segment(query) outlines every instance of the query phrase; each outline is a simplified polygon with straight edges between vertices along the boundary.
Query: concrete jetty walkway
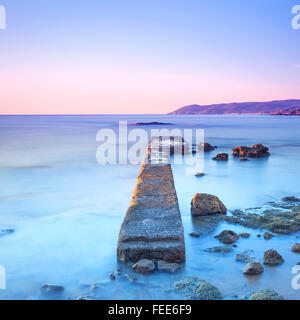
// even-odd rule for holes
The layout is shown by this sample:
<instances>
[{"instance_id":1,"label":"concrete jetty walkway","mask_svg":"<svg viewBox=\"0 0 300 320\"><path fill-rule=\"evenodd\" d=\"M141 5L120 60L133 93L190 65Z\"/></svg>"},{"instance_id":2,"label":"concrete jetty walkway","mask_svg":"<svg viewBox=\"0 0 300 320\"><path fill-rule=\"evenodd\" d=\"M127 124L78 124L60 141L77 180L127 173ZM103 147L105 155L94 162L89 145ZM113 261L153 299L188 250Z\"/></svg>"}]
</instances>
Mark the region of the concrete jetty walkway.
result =
<instances>
[{"instance_id":1,"label":"concrete jetty walkway","mask_svg":"<svg viewBox=\"0 0 300 320\"><path fill-rule=\"evenodd\" d=\"M155 260L163 260L171 262L185 262L185 248L183 228L178 203L169 156L169 152L162 148L162 144L170 145L172 154L182 148L182 139L180 136L180 141L175 137L171 141L167 142L159 137L152 137L149 146L148 153L140 171L135 189L128 209L121 228L119 236L117 252L119 260L135 262L144 258Z\"/></svg>"}]
</instances>

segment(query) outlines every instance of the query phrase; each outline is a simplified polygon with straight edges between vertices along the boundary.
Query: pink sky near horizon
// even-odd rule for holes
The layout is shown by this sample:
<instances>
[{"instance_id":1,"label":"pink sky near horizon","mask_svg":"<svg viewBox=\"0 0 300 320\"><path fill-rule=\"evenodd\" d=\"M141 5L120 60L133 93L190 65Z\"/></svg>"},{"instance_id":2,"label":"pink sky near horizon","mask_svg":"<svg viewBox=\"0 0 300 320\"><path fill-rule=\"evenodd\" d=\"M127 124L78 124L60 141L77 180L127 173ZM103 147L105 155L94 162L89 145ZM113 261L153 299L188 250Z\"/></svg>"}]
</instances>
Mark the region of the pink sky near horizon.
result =
<instances>
[{"instance_id":1,"label":"pink sky near horizon","mask_svg":"<svg viewBox=\"0 0 300 320\"><path fill-rule=\"evenodd\" d=\"M122 73L111 73L84 67L73 68L60 66L53 68L18 69L14 74L10 71L1 73L0 78L1 93L0 98L1 114L139 114L165 114L185 105L194 104L208 104L232 102L265 101L299 98L300 85L260 82L251 81L247 79L221 76L204 76L181 74Z\"/></svg>"}]
</instances>

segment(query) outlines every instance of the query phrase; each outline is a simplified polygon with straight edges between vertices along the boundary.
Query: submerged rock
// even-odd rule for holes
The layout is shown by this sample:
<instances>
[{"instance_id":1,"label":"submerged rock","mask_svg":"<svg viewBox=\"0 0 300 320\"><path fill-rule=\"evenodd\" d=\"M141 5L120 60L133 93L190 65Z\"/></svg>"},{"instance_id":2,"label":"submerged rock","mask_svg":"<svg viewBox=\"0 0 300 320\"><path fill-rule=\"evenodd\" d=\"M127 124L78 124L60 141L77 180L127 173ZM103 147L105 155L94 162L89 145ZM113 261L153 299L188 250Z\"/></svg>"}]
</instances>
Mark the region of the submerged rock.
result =
<instances>
[{"instance_id":1,"label":"submerged rock","mask_svg":"<svg viewBox=\"0 0 300 320\"><path fill-rule=\"evenodd\" d=\"M16 231L13 229L0 229L0 236L1 236L13 233Z\"/></svg>"},{"instance_id":2,"label":"submerged rock","mask_svg":"<svg viewBox=\"0 0 300 320\"><path fill-rule=\"evenodd\" d=\"M250 238L251 234L249 233L240 233L239 236L243 238Z\"/></svg>"},{"instance_id":3,"label":"submerged rock","mask_svg":"<svg viewBox=\"0 0 300 320\"><path fill-rule=\"evenodd\" d=\"M205 152L209 152L214 150L215 148L215 147L208 143L201 143L198 145L198 149L199 151L203 150Z\"/></svg>"},{"instance_id":4,"label":"submerged rock","mask_svg":"<svg viewBox=\"0 0 300 320\"><path fill-rule=\"evenodd\" d=\"M213 160L218 161L228 161L229 156L228 155L227 153L220 153L222 154L217 154L213 159Z\"/></svg>"},{"instance_id":5,"label":"submerged rock","mask_svg":"<svg viewBox=\"0 0 300 320\"><path fill-rule=\"evenodd\" d=\"M174 283L174 287L177 292L179 292L184 295L186 299L193 300L220 300L222 299L222 295L218 288L209 283L208 282L197 277L188 277L187 279L181 280Z\"/></svg>"},{"instance_id":6,"label":"submerged rock","mask_svg":"<svg viewBox=\"0 0 300 320\"><path fill-rule=\"evenodd\" d=\"M233 252L233 249L231 247L223 246L217 246L209 248L208 248L203 251L214 253L216 253L227 254Z\"/></svg>"},{"instance_id":7,"label":"submerged rock","mask_svg":"<svg viewBox=\"0 0 300 320\"><path fill-rule=\"evenodd\" d=\"M154 272L155 268L155 263L151 260L146 259L142 259L132 266L133 271L136 271L134 272L145 274Z\"/></svg>"},{"instance_id":8,"label":"submerged rock","mask_svg":"<svg viewBox=\"0 0 300 320\"><path fill-rule=\"evenodd\" d=\"M261 144L256 144L251 147L243 146L239 146L235 148L232 149L233 153L233 156L236 157L247 158L245 157L254 158L262 158L267 157L271 154L267 151L269 151L269 148L264 146Z\"/></svg>"},{"instance_id":9,"label":"submerged rock","mask_svg":"<svg viewBox=\"0 0 300 320\"><path fill-rule=\"evenodd\" d=\"M115 280L116 278L115 274L111 273L110 272L109 277L111 280Z\"/></svg>"},{"instance_id":10,"label":"submerged rock","mask_svg":"<svg viewBox=\"0 0 300 320\"><path fill-rule=\"evenodd\" d=\"M193 232L189 234L191 237L196 237L196 238L200 237L200 234L195 232Z\"/></svg>"},{"instance_id":11,"label":"submerged rock","mask_svg":"<svg viewBox=\"0 0 300 320\"><path fill-rule=\"evenodd\" d=\"M264 239L268 240L274 237L274 235L268 232L266 232L263 234L264 238Z\"/></svg>"},{"instance_id":12,"label":"submerged rock","mask_svg":"<svg viewBox=\"0 0 300 320\"><path fill-rule=\"evenodd\" d=\"M42 292L48 294L58 294L63 292L64 291L64 287L60 285L52 285L46 284L42 286L41 289Z\"/></svg>"},{"instance_id":13,"label":"submerged rock","mask_svg":"<svg viewBox=\"0 0 300 320\"><path fill-rule=\"evenodd\" d=\"M244 267L243 272L244 274L249 275L256 275L261 274L264 270L264 268L261 263L257 262L250 262Z\"/></svg>"},{"instance_id":14,"label":"submerged rock","mask_svg":"<svg viewBox=\"0 0 300 320\"><path fill-rule=\"evenodd\" d=\"M300 206L292 206L288 212L285 208L285 211L274 208L266 210L258 214L258 213L251 212L251 208L244 211L238 210L232 211L232 216L223 217L223 221L224 220L229 223L238 224L249 228L258 229L266 229L274 233L281 234L289 234L300 231ZM257 210L254 207L253 210Z\"/></svg>"},{"instance_id":15,"label":"submerged rock","mask_svg":"<svg viewBox=\"0 0 300 320\"><path fill-rule=\"evenodd\" d=\"M283 299L278 293L273 290L269 289L262 289L257 292L252 294L250 298L250 300L283 300Z\"/></svg>"},{"instance_id":16,"label":"submerged rock","mask_svg":"<svg viewBox=\"0 0 300 320\"><path fill-rule=\"evenodd\" d=\"M165 261L160 260L157 264L157 270L161 272L174 273L180 269L180 265L176 263L169 263Z\"/></svg>"},{"instance_id":17,"label":"submerged rock","mask_svg":"<svg viewBox=\"0 0 300 320\"><path fill-rule=\"evenodd\" d=\"M243 157L239 160L241 161L245 161L243 162L250 161L248 158Z\"/></svg>"},{"instance_id":18,"label":"submerged rock","mask_svg":"<svg viewBox=\"0 0 300 320\"><path fill-rule=\"evenodd\" d=\"M299 243L295 243L292 247L292 251L296 253L300 253L300 244Z\"/></svg>"},{"instance_id":19,"label":"submerged rock","mask_svg":"<svg viewBox=\"0 0 300 320\"><path fill-rule=\"evenodd\" d=\"M224 205L219 199L219 198L213 195L201 193L196 193L194 197L191 202L191 212L193 216L206 216L220 214L226 215L227 211L226 207Z\"/></svg>"},{"instance_id":20,"label":"submerged rock","mask_svg":"<svg viewBox=\"0 0 300 320\"><path fill-rule=\"evenodd\" d=\"M90 296L80 296L75 299L77 300L79 301L80 300L92 300L92 297Z\"/></svg>"},{"instance_id":21,"label":"submerged rock","mask_svg":"<svg viewBox=\"0 0 300 320\"><path fill-rule=\"evenodd\" d=\"M235 260L241 262L247 262L245 263L253 262L254 260L254 258L249 256L250 255L242 254L238 254L235 256Z\"/></svg>"},{"instance_id":22,"label":"submerged rock","mask_svg":"<svg viewBox=\"0 0 300 320\"><path fill-rule=\"evenodd\" d=\"M228 230L224 230L218 235L214 237L218 239L218 240L225 244L230 244L234 243L239 239L239 235L234 232L235 231Z\"/></svg>"},{"instance_id":23,"label":"submerged rock","mask_svg":"<svg viewBox=\"0 0 300 320\"><path fill-rule=\"evenodd\" d=\"M287 196L289 197L284 197L282 200L285 202L300 202L300 199L293 196Z\"/></svg>"},{"instance_id":24,"label":"submerged rock","mask_svg":"<svg viewBox=\"0 0 300 320\"><path fill-rule=\"evenodd\" d=\"M194 175L197 177L203 177L205 174L201 172L199 172Z\"/></svg>"},{"instance_id":25,"label":"submerged rock","mask_svg":"<svg viewBox=\"0 0 300 320\"><path fill-rule=\"evenodd\" d=\"M276 250L272 249L270 249L264 253L264 256L263 260L264 264L269 265L275 266L276 265L283 263L284 259L282 257Z\"/></svg>"}]
</instances>

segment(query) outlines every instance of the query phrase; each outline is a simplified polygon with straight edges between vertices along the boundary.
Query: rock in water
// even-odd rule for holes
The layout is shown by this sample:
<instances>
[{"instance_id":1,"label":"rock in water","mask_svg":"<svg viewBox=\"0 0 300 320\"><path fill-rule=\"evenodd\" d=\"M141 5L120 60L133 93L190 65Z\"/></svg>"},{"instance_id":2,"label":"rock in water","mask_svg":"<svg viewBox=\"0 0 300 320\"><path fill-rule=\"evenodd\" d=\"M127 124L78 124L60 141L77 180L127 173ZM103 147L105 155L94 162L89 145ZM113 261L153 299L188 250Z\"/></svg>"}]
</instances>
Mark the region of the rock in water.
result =
<instances>
[{"instance_id":1,"label":"rock in water","mask_svg":"<svg viewBox=\"0 0 300 320\"><path fill-rule=\"evenodd\" d=\"M283 299L278 293L273 290L267 289L262 289L257 292L252 294L250 298L250 300L283 300Z\"/></svg>"},{"instance_id":2,"label":"rock in water","mask_svg":"<svg viewBox=\"0 0 300 320\"><path fill-rule=\"evenodd\" d=\"M245 157L254 158L262 158L267 157L271 154L267 151L269 151L269 148L264 146L261 144L256 144L251 147L243 146L239 146L235 148L232 149L233 153L233 156L236 157L247 158Z\"/></svg>"},{"instance_id":3,"label":"rock in water","mask_svg":"<svg viewBox=\"0 0 300 320\"><path fill-rule=\"evenodd\" d=\"M248 262L253 262L254 258L249 256L250 255L242 254L237 254L235 258L237 260L235 261L250 263Z\"/></svg>"},{"instance_id":4,"label":"rock in water","mask_svg":"<svg viewBox=\"0 0 300 320\"><path fill-rule=\"evenodd\" d=\"M41 287L41 291L44 293L49 294L58 294L63 292L64 291L64 287L60 285L52 285L46 284Z\"/></svg>"},{"instance_id":5,"label":"rock in water","mask_svg":"<svg viewBox=\"0 0 300 320\"><path fill-rule=\"evenodd\" d=\"M202 177L206 174L199 172L194 175L197 177Z\"/></svg>"},{"instance_id":6,"label":"rock in water","mask_svg":"<svg viewBox=\"0 0 300 320\"><path fill-rule=\"evenodd\" d=\"M222 299L222 295L218 288L217 288L209 283L197 277L188 277L187 279L181 280L174 283L174 286L175 290L181 293L185 296L186 299L193 300L220 300Z\"/></svg>"},{"instance_id":7,"label":"rock in water","mask_svg":"<svg viewBox=\"0 0 300 320\"><path fill-rule=\"evenodd\" d=\"M206 194L200 193L196 193L194 197L191 202L191 212L193 216L206 216L218 214L222 214L226 215L227 211L226 207L224 205L219 199L219 198L213 195Z\"/></svg>"},{"instance_id":8,"label":"rock in water","mask_svg":"<svg viewBox=\"0 0 300 320\"><path fill-rule=\"evenodd\" d=\"M155 264L152 260L144 259L137 262L137 263L132 266L133 271L136 271L134 272L145 274L154 272L155 268Z\"/></svg>"},{"instance_id":9,"label":"rock in water","mask_svg":"<svg viewBox=\"0 0 300 320\"><path fill-rule=\"evenodd\" d=\"M264 264L269 265L277 265L283 263L284 259L282 257L276 250L272 249L270 249L264 253L264 257L263 260Z\"/></svg>"},{"instance_id":10,"label":"rock in water","mask_svg":"<svg viewBox=\"0 0 300 320\"><path fill-rule=\"evenodd\" d=\"M0 229L0 236L7 235L13 233L14 233L15 230L13 229Z\"/></svg>"},{"instance_id":11,"label":"rock in water","mask_svg":"<svg viewBox=\"0 0 300 320\"><path fill-rule=\"evenodd\" d=\"M136 262L142 259L148 259L157 261L162 260L170 262L185 262L185 248L183 227L170 162L169 154L161 152L160 143L160 137L152 137L149 146L148 153L142 166L132 198L121 228L119 236L117 252L120 261L127 261ZM178 139L174 139L169 144L175 148L183 146L182 138ZM164 147L167 143L164 140Z\"/></svg>"},{"instance_id":12,"label":"rock in water","mask_svg":"<svg viewBox=\"0 0 300 320\"><path fill-rule=\"evenodd\" d=\"M264 238L264 239L268 240L274 237L274 235L268 232L266 232L263 234Z\"/></svg>"},{"instance_id":13,"label":"rock in water","mask_svg":"<svg viewBox=\"0 0 300 320\"><path fill-rule=\"evenodd\" d=\"M284 202L300 202L300 199L293 196L289 196L282 199Z\"/></svg>"},{"instance_id":14,"label":"rock in water","mask_svg":"<svg viewBox=\"0 0 300 320\"><path fill-rule=\"evenodd\" d=\"M176 263L169 263L165 261L160 260L157 264L157 270L161 272L174 273L180 269L180 265Z\"/></svg>"},{"instance_id":15,"label":"rock in water","mask_svg":"<svg viewBox=\"0 0 300 320\"><path fill-rule=\"evenodd\" d=\"M220 300L222 299L222 295L218 288L217 288L211 284L203 280L199 280L197 286L196 290L195 295L198 300Z\"/></svg>"},{"instance_id":16,"label":"rock in water","mask_svg":"<svg viewBox=\"0 0 300 320\"><path fill-rule=\"evenodd\" d=\"M239 235L238 235L234 232L230 230L224 230L218 235L214 237L225 244L230 244L234 243L239 239Z\"/></svg>"},{"instance_id":17,"label":"rock in water","mask_svg":"<svg viewBox=\"0 0 300 320\"><path fill-rule=\"evenodd\" d=\"M189 234L191 237L196 237L196 238L200 237L200 234L195 232L193 232Z\"/></svg>"},{"instance_id":18,"label":"rock in water","mask_svg":"<svg viewBox=\"0 0 300 320\"><path fill-rule=\"evenodd\" d=\"M247 275L256 275L260 274L264 271L264 267L258 262L249 262L245 267L243 270L243 273Z\"/></svg>"},{"instance_id":19,"label":"rock in water","mask_svg":"<svg viewBox=\"0 0 300 320\"><path fill-rule=\"evenodd\" d=\"M214 150L216 148L211 145L212 144L206 143L201 143L198 145L198 149L199 151L203 150L205 152L209 152Z\"/></svg>"},{"instance_id":20,"label":"rock in water","mask_svg":"<svg viewBox=\"0 0 300 320\"><path fill-rule=\"evenodd\" d=\"M214 253L220 253L224 255L229 253L233 252L233 249L231 247L223 246L217 246L209 248L208 248L203 251Z\"/></svg>"},{"instance_id":21,"label":"rock in water","mask_svg":"<svg viewBox=\"0 0 300 320\"><path fill-rule=\"evenodd\" d=\"M296 253L300 253L300 244L299 243L295 243L292 247L292 251Z\"/></svg>"},{"instance_id":22,"label":"rock in water","mask_svg":"<svg viewBox=\"0 0 300 320\"><path fill-rule=\"evenodd\" d=\"M249 233L240 233L239 236L243 238L250 238L251 234Z\"/></svg>"},{"instance_id":23,"label":"rock in water","mask_svg":"<svg viewBox=\"0 0 300 320\"><path fill-rule=\"evenodd\" d=\"M222 154L217 154L217 156L213 158L213 160L218 161L228 161L228 157L229 158L227 153L220 153Z\"/></svg>"}]
</instances>

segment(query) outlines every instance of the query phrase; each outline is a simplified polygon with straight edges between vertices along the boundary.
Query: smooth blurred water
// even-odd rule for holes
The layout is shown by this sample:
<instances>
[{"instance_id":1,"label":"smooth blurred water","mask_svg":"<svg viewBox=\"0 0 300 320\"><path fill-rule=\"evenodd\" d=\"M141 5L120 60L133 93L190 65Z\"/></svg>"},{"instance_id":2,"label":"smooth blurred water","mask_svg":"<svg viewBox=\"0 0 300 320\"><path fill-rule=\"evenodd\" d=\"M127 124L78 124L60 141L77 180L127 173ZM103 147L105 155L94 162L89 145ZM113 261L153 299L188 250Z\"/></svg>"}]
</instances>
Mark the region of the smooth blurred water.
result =
<instances>
[{"instance_id":1,"label":"smooth blurred water","mask_svg":"<svg viewBox=\"0 0 300 320\"><path fill-rule=\"evenodd\" d=\"M289 250L298 235L276 237L269 241L255 237L259 231L221 224L211 233L196 239L189 237L189 232L197 229L190 217L190 202L196 192L210 193L219 196L229 210L259 206L271 200L276 201L287 195L300 196L300 139L299 135L300 117L242 116L124 116L0 116L0 228L15 228L15 233L0 237L0 265L5 266L7 274L7 290L0 290L0 299L43 299L40 293L41 284L52 283L64 285L66 289L61 299L74 298L87 293L86 284L101 282L104 289L99 294L101 299L172 299L179 297L171 290L167 290L175 280L191 275L198 276L216 285L228 300L236 294L241 295L266 287L276 290L287 299L300 299L300 291L291 289L291 269L300 257ZM132 284L126 280L109 281L108 274L119 267L116 257L116 246L119 230L130 201L140 166L128 165L100 166L96 160L96 152L99 144L96 140L97 131L102 128L111 128L118 131L118 120L126 120L130 123L160 121L175 124L170 128L204 128L206 141L219 147L215 151L205 154L205 176L201 178L185 175L185 166L172 165L186 237L187 260L185 269L176 275L158 274L137 277L145 282L143 286ZM272 268L266 267L261 277L249 278L242 274L243 264L234 261L234 255L246 249L254 249L252 255L262 260L263 252L273 247L285 257L285 262L280 266ZM228 152L237 145L251 145L261 143L270 147L271 156L267 159L261 159L244 162L231 158L226 164L210 160L217 153ZM224 229L246 230L253 235L250 239L240 239L234 252L225 256L204 252L205 248L221 245L213 236ZM127 267L121 266L127 272L131 273Z\"/></svg>"}]
</instances>

